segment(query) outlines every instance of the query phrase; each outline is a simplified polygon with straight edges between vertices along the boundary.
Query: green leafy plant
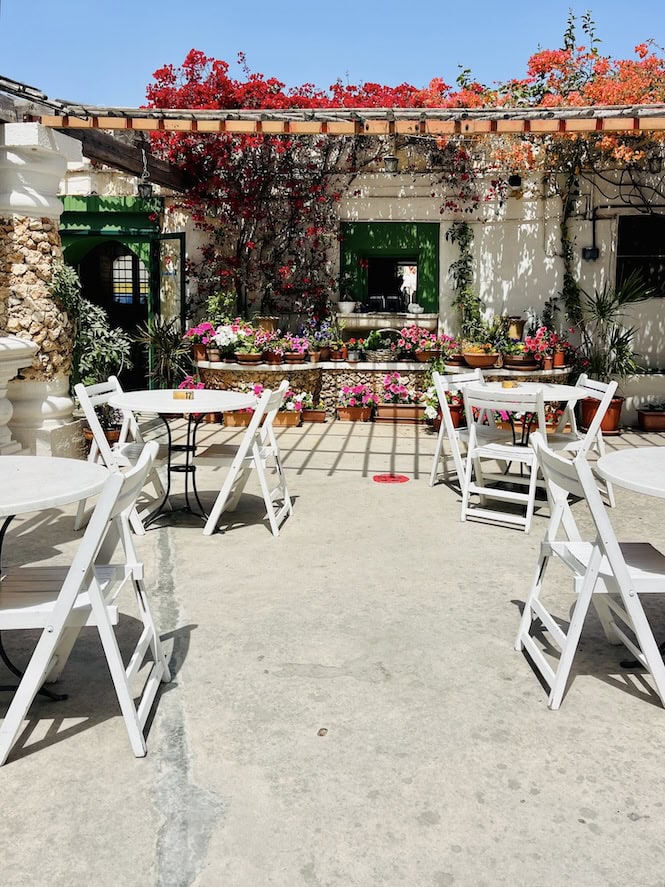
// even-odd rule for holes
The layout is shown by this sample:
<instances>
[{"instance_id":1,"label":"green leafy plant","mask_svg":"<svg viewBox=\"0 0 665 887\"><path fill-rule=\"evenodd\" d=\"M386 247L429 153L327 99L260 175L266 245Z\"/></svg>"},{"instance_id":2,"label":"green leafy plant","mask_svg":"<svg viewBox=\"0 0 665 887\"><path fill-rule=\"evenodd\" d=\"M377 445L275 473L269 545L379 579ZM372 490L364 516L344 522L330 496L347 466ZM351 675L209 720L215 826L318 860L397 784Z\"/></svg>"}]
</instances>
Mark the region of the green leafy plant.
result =
<instances>
[{"instance_id":1,"label":"green leafy plant","mask_svg":"<svg viewBox=\"0 0 665 887\"><path fill-rule=\"evenodd\" d=\"M54 269L49 289L51 294L67 312L74 326L74 336L71 383L75 385L79 382L89 385L104 381L111 375L118 375L126 367L132 367L131 356L132 339L123 329L111 325L107 312L101 307L84 298L81 293L81 284L75 269L60 262Z\"/></svg>"},{"instance_id":2,"label":"green leafy plant","mask_svg":"<svg viewBox=\"0 0 665 887\"><path fill-rule=\"evenodd\" d=\"M581 290L580 317L578 327L582 342L578 351L578 369L602 381L608 381L613 377L625 378L636 373L638 369L637 355L632 346L635 327L626 327L624 323L626 308L653 296L655 291L646 284L639 272L633 272L615 286L606 285L591 294Z\"/></svg>"},{"instance_id":3,"label":"green leafy plant","mask_svg":"<svg viewBox=\"0 0 665 887\"><path fill-rule=\"evenodd\" d=\"M225 324L229 324L236 316L236 303L237 299L235 291L220 291L208 296L206 303L206 317L215 328Z\"/></svg>"},{"instance_id":4,"label":"green leafy plant","mask_svg":"<svg viewBox=\"0 0 665 887\"><path fill-rule=\"evenodd\" d=\"M189 347L188 341L183 339L179 321L177 317L165 319L159 315L155 315L139 327L135 341L144 346L148 355L150 369L149 374L150 381L158 388L175 388L182 378L187 375L190 368Z\"/></svg>"}]
</instances>

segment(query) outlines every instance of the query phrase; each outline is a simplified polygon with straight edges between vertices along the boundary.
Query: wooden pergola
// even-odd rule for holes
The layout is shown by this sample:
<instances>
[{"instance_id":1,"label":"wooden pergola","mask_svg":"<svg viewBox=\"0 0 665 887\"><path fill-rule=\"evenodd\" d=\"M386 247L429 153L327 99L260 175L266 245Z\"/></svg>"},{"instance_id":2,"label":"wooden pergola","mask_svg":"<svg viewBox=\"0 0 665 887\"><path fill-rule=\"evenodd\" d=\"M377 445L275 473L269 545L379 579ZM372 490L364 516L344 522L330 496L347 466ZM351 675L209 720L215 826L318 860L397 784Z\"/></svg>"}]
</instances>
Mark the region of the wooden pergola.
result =
<instances>
[{"instance_id":1,"label":"wooden pergola","mask_svg":"<svg viewBox=\"0 0 665 887\"><path fill-rule=\"evenodd\" d=\"M435 137L455 134L481 137L492 134L514 135L527 134L542 135L598 133L649 133L665 131L665 104L651 105L538 108L331 108L278 110L266 109L188 109L101 107L50 98L37 88L0 76L0 91L23 101L22 118L65 132L81 141L85 156L138 175L147 170L151 181L182 191L187 189L188 183L181 170L130 144L126 138L132 131L145 140L152 133L244 134L358 136L390 136ZM0 103L0 122L4 118Z\"/></svg>"},{"instance_id":2,"label":"wooden pergola","mask_svg":"<svg viewBox=\"0 0 665 887\"><path fill-rule=\"evenodd\" d=\"M606 106L563 108L500 108L446 109L398 108L257 110L253 109L222 110L88 107L65 104L52 114L42 114L37 118L43 125L60 129L136 130L145 132L222 133L237 134L358 135L373 136L390 135L435 136L457 134L469 135L504 134L541 134L607 132L642 132L665 131L665 105Z\"/></svg>"}]
</instances>

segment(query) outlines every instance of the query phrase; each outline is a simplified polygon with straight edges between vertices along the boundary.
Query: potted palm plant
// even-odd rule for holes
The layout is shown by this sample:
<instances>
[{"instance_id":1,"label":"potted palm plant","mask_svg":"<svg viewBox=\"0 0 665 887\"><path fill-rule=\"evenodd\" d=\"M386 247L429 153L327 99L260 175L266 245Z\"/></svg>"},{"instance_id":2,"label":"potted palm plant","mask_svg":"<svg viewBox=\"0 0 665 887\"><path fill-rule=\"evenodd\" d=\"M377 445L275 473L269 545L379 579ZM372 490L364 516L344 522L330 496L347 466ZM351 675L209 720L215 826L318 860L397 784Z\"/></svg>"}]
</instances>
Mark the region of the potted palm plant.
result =
<instances>
[{"instance_id":1,"label":"potted palm plant","mask_svg":"<svg viewBox=\"0 0 665 887\"><path fill-rule=\"evenodd\" d=\"M632 346L635 328L624 325L627 308L654 296L654 289L646 284L639 272L633 272L614 286L606 284L592 294L582 290L581 313L578 325L581 341L577 357L578 370L585 372L591 377L603 382L608 382L615 378L623 381L638 370L637 355ZM618 433L623 397L619 396L613 399L601 426L603 433ZM583 428L588 426L592 420L598 401L586 399L580 402L580 423Z\"/></svg>"}]
</instances>

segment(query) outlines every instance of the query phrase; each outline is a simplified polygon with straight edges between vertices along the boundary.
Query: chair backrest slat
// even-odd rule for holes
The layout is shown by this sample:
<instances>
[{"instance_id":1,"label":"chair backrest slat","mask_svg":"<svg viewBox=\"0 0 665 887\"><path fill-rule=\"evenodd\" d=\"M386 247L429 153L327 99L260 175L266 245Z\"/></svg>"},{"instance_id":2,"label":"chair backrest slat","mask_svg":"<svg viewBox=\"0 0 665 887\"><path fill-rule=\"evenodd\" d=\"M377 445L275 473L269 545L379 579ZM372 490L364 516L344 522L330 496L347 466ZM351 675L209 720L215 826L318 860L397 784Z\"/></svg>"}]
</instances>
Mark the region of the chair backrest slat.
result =
<instances>
[{"instance_id":1,"label":"chair backrest slat","mask_svg":"<svg viewBox=\"0 0 665 887\"><path fill-rule=\"evenodd\" d=\"M466 387L464 392L465 408L468 428L472 428L477 424L485 421L485 416L491 416L495 412L518 413L528 412L536 416L538 429L545 434L546 428L543 394L539 389L532 391L522 391L511 389L503 391L490 390L484 386L479 387L471 385Z\"/></svg>"},{"instance_id":2,"label":"chair backrest slat","mask_svg":"<svg viewBox=\"0 0 665 887\"><path fill-rule=\"evenodd\" d=\"M584 390L584 397L594 398L599 401L596 411L583 439L580 452L587 453L600 433L601 425L619 384L615 381L605 383L590 378L585 374L581 374L577 382L576 387Z\"/></svg>"}]
</instances>

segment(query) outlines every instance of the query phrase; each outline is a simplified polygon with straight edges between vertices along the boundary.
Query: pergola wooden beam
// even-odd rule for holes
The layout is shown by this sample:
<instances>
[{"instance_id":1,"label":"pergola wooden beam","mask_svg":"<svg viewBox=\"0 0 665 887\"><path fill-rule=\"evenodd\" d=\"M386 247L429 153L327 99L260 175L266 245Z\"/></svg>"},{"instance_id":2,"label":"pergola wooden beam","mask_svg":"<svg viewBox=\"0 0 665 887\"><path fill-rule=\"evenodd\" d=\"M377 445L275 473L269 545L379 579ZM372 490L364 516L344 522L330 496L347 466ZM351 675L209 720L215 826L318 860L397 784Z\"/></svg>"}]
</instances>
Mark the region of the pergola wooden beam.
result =
<instances>
[{"instance_id":1,"label":"pergola wooden beam","mask_svg":"<svg viewBox=\"0 0 665 887\"><path fill-rule=\"evenodd\" d=\"M95 160L137 176L141 176L143 172L143 153L141 149L128 144L107 133L95 130L66 128L58 125L57 129L82 142L82 153L91 160ZM179 169L167 162L156 158L146 149L145 156L148 179L153 183L182 192L186 191L190 184Z\"/></svg>"},{"instance_id":2,"label":"pergola wooden beam","mask_svg":"<svg viewBox=\"0 0 665 887\"><path fill-rule=\"evenodd\" d=\"M439 135L462 134L473 136L489 134L546 134L600 132L649 132L665 130L665 105L640 105L581 108L489 109L299 109L280 111L247 109L233 110L98 108L69 107L57 114L44 114L39 117L41 124L63 130L134 130L146 132L221 133L237 134L356 135Z\"/></svg>"}]
</instances>

